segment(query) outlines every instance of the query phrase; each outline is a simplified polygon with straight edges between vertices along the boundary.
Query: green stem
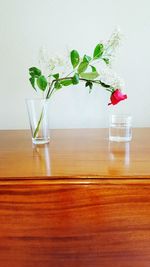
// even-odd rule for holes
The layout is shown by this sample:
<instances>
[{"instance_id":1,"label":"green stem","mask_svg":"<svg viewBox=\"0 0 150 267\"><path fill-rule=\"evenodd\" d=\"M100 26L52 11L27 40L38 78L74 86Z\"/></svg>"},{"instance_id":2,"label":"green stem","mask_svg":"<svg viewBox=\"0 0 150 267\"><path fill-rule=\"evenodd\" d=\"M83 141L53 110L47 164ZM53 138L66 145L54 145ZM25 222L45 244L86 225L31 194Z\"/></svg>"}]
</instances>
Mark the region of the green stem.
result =
<instances>
[{"instance_id":1,"label":"green stem","mask_svg":"<svg viewBox=\"0 0 150 267\"><path fill-rule=\"evenodd\" d=\"M53 87L54 83L57 81L61 81L67 79L65 78L70 79L74 78L73 77L69 77L65 76L67 77L57 79L57 80L55 79L52 81L49 87L46 97L46 99L49 99L52 95L55 89L55 87ZM82 78L79 78L80 81L85 81L85 82L89 81L93 83L99 84L105 88L105 90L106 90L112 93L114 90L114 88L104 83L99 80L90 80ZM34 137L35 139L37 135L39 130L40 126L43 116L44 108L42 108L42 109L38 123L36 128L34 132Z\"/></svg>"},{"instance_id":2,"label":"green stem","mask_svg":"<svg viewBox=\"0 0 150 267\"><path fill-rule=\"evenodd\" d=\"M41 121L42 121L44 108L42 108L42 112L41 112L40 116L36 129L35 129L33 137L36 138L37 135L40 127Z\"/></svg>"},{"instance_id":3,"label":"green stem","mask_svg":"<svg viewBox=\"0 0 150 267\"><path fill-rule=\"evenodd\" d=\"M51 91L53 91L54 87L52 90L53 85L56 80L55 78L51 83L48 90L46 97L46 99L49 99L51 95Z\"/></svg>"},{"instance_id":4,"label":"green stem","mask_svg":"<svg viewBox=\"0 0 150 267\"><path fill-rule=\"evenodd\" d=\"M98 84L105 88L107 91L113 92L114 90L114 88L112 86L108 85L103 82L100 81L102 80L90 80L83 78L79 78L80 81L86 81L84 82L90 81L90 82ZM66 77L53 80L49 88L47 95L46 99L47 97L47 99L50 98L51 95L55 88L52 89L53 83L57 81L62 81L67 79L71 79L74 77L67 77L66 75Z\"/></svg>"}]
</instances>

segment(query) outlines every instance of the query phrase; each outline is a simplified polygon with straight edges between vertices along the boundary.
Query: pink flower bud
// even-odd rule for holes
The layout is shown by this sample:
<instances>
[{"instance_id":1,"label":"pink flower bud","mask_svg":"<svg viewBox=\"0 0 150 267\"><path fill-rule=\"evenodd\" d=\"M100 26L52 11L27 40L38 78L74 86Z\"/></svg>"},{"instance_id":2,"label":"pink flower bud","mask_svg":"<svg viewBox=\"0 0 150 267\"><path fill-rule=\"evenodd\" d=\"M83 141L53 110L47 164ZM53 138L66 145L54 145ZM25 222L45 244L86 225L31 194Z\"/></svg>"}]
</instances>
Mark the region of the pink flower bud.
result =
<instances>
[{"instance_id":1,"label":"pink flower bud","mask_svg":"<svg viewBox=\"0 0 150 267\"><path fill-rule=\"evenodd\" d=\"M111 101L112 102L107 105L112 105L110 104L115 105L121 101L127 99L127 95L123 94L122 93L119 89L116 89L111 95L110 99Z\"/></svg>"}]
</instances>

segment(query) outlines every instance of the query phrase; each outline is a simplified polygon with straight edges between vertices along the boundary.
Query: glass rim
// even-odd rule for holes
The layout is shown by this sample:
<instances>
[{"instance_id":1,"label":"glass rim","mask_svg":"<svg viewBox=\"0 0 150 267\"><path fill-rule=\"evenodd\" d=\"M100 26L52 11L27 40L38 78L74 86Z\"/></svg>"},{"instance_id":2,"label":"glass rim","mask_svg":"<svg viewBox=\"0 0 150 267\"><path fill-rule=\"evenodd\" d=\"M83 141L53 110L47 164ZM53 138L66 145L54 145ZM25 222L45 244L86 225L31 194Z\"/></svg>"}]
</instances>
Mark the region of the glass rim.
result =
<instances>
[{"instance_id":1,"label":"glass rim","mask_svg":"<svg viewBox=\"0 0 150 267\"><path fill-rule=\"evenodd\" d=\"M120 122L118 121L122 122L120 121L128 123L129 121L131 123L133 119L132 115L128 114L111 114L109 117L109 121L112 122L113 120L113 122L115 121L118 122L116 121Z\"/></svg>"},{"instance_id":2,"label":"glass rim","mask_svg":"<svg viewBox=\"0 0 150 267\"><path fill-rule=\"evenodd\" d=\"M121 113L119 114L110 114L109 117L112 118L132 118L132 115L129 113Z\"/></svg>"},{"instance_id":3,"label":"glass rim","mask_svg":"<svg viewBox=\"0 0 150 267\"><path fill-rule=\"evenodd\" d=\"M48 101L48 99L44 98L25 98L26 103L28 101Z\"/></svg>"}]
</instances>

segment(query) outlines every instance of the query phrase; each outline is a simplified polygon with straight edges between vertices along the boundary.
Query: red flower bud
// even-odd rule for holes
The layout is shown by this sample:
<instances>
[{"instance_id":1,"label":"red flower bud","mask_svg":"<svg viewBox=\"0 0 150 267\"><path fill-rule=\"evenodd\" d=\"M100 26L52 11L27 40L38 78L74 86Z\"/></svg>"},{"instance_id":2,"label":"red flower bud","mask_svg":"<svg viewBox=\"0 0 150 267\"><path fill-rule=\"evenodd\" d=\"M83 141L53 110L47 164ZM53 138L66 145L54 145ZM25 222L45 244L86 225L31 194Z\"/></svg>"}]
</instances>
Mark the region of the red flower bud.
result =
<instances>
[{"instance_id":1,"label":"red flower bud","mask_svg":"<svg viewBox=\"0 0 150 267\"><path fill-rule=\"evenodd\" d=\"M116 89L111 95L110 99L111 101L112 102L107 105L112 105L110 104L115 105L121 101L127 99L127 95L122 94L122 92L118 89Z\"/></svg>"}]
</instances>

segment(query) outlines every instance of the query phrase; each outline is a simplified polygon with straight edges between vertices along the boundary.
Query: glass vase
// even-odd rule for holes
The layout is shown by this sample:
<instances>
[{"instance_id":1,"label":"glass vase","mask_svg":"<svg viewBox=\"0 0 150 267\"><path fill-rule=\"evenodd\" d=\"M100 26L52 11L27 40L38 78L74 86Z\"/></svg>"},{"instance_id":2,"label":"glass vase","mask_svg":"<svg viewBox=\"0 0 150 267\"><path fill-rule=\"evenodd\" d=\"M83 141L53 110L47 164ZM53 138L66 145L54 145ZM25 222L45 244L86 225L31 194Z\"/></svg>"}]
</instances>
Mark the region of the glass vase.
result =
<instances>
[{"instance_id":1,"label":"glass vase","mask_svg":"<svg viewBox=\"0 0 150 267\"><path fill-rule=\"evenodd\" d=\"M40 98L38 99L27 99L26 102L29 120L32 137L32 142L35 144L43 144L48 143L50 139L49 133L49 129L48 110L48 100Z\"/></svg>"},{"instance_id":2,"label":"glass vase","mask_svg":"<svg viewBox=\"0 0 150 267\"><path fill-rule=\"evenodd\" d=\"M132 137L132 119L131 115L125 114L114 114L110 116L109 127L109 139L110 141L121 142L126 142L131 141Z\"/></svg>"}]
</instances>

